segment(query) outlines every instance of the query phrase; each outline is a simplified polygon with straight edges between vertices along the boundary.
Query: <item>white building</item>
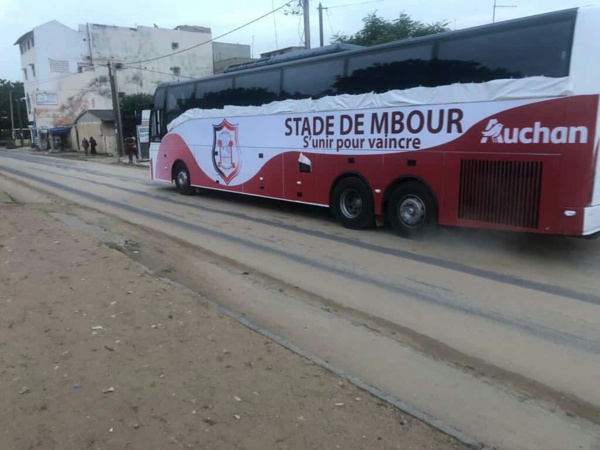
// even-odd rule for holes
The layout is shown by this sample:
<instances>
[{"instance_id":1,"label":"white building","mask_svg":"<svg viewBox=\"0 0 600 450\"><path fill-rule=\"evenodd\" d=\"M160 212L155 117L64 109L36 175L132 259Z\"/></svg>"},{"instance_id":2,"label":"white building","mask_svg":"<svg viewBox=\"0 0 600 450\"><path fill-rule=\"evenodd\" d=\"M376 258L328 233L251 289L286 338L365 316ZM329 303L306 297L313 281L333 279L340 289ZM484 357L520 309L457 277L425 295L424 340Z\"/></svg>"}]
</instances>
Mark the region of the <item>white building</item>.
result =
<instances>
[{"instance_id":1,"label":"white building","mask_svg":"<svg viewBox=\"0 0 600 450\"><path fill-rule=\"evenodd\" d=\"M213 47L210 42L212 33L209 28L193 26L181 26L174 29L141 26L132 28L93 24L79 25L78 30L71 29L57 21L50 21L26 33L16 41L21 53L21 64L25 89L27 109L32 128L39 139L39 146L46 149L50 142L49 136L62 136L66 139L77 117L87 110L112 109L111 91L108 73L108 63L121 63L121 68L116 72L117 90L126 94L143 93L152 94L159 83L166 81L176 81L185 77L203 77L213 73ZM66 143L72 147L77 148L76 143ZM191 47L195 48L184 52L177 52Z\"/></svg>"}]
</instances>

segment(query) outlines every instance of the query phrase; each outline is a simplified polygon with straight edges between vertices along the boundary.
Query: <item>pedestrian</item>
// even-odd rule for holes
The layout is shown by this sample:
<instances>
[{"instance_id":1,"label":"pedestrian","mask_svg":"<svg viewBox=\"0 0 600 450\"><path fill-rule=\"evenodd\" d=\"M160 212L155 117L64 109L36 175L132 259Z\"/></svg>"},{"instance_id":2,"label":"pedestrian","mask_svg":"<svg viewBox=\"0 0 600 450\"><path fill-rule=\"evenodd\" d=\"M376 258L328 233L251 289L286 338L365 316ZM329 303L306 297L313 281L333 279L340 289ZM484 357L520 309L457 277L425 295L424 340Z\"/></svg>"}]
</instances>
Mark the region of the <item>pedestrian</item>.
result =
<instances>
[{"instance_id":1,"label":"pedestrian","mask_svg":"<svg viewBox=\"0 0 600 450\"><path fill-rule=\"evenodd\" d=\"M87 158L88 154L89 142L86 137L83 137L81 144L82 143L83 150L84 148L85 155Z\"/></svg>"},{"instance_id":2,"label":"pedestrian","mask_svg":"<svg viewBox=\"0 0 600 450\"><path fill-rule=\"evenodd\" d=\"M94 139L92 135L89 140L89 142L91 150L91 155L97 155L96 146L97 148L97 143L95 139Z\"/></svg>"},{"instance_id":3,"label":"pedestrian","mask_svg":"<svg viewBox=\"0 0 600 450\"><path fill-rule=\"evenodd\" d=\"M136 152L136 145L135 138L131 136L125 139L125 151L128 157L130 166L132 163L133 165L133 157L135 153L136 159L137 161L138 159Z\"/></svg>"}]
</instances>

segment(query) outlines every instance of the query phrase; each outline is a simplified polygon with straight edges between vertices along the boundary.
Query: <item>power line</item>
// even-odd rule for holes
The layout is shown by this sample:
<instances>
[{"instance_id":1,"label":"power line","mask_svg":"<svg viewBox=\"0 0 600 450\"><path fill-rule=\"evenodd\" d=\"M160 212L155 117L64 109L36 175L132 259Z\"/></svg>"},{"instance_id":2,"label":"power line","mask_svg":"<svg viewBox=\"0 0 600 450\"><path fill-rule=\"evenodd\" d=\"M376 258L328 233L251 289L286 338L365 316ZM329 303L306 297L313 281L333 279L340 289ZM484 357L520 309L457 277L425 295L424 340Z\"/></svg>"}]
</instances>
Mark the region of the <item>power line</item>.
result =
<instances>
[{"instance_id":1,"label":"power line","mask_svg":"<svg viewBox=\"0 0 600 450\"><path fill-rule=\"evenodd\" d=\"M275 36L275 40L276 48L279 48L278 43L278 36L277 29L276 16L277 15L273 14L274 28ZM272 0L272 7L274 10L274 0Z\"/></svg>"},{"instance_id":2,"label":"power line","mask_svg":"<svg viewBox=\"0 0 600 450\"><path fill-rule=\"evenodd\" d=\"M331 31L332 36L336 33L334 32L331 20L331 14L329 10L329 8L327 8L326 13L328 21Z\"/></svg>"},{"instance_id":3,"label":"power line","mask_svg":"<svg viewBox=\"0 0 600 450\"><path fill-rule=\"evenodd\" d=\"M296 0L290 0L290 1L271 11L249 22L221 35L206 41L184 49L157 57L151 58L145 60L135 61L126 61L123 63L132 64L138 64L157 60L165 58L191 50L210 43L216 40L224 37L250 25L263 19L287 6Z\"/></svg>"}]
</instances>

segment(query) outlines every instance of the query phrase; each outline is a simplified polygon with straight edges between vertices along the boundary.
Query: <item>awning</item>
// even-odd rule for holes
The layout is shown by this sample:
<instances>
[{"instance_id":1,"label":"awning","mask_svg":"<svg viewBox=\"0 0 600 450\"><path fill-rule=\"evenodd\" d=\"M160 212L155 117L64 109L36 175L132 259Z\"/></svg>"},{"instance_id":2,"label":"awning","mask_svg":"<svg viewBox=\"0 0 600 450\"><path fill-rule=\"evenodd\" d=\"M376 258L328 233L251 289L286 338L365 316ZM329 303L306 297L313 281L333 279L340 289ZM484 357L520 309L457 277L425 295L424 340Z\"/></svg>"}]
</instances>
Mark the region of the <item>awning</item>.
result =
<instances>
[{"instance_id":1,"label":"awning","mask_svg":"<svg viewBox=\"0 0 600 450\"><path fill-rule=\"evenodd\" d=\"M49 128L49 133L53 136L61 136L69 133L71 128L70 126L66 127L57 127L50 129Z\"/></svg>"}]
</instances>

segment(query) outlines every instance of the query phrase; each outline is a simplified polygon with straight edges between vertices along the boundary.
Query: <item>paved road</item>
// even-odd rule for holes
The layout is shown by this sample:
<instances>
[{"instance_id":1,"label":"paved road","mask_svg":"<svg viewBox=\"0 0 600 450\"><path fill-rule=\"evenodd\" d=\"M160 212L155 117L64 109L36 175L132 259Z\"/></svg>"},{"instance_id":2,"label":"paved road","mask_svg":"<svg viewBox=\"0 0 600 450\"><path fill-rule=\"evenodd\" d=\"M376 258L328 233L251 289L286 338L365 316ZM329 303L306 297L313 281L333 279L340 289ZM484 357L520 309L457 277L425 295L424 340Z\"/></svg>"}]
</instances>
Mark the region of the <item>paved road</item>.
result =
<instances>
[{"instance_id":1,"label":"paved road","mask_svg":"<svg viewBox=\"0 0 600 450\"><path fill-rule=\"evenodd\" d=\"M334 223L325 209L212 193L188 197L178 195L171 186L149 183L147 171L135 168L0 151L0 172L80 203L177 238L207 251L206 261L181 253L170 275L191 287L213 295L222 303L346 371L488 445L508 449L600 449L600 240L593 241L456 229L446 230L430 241L404 241L384 229L360 231L347 230ZM224 265L240 264L263 277L270 290L249 287L214 264L220 257Z\"/></svg>"}]
</instances>

